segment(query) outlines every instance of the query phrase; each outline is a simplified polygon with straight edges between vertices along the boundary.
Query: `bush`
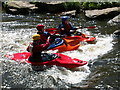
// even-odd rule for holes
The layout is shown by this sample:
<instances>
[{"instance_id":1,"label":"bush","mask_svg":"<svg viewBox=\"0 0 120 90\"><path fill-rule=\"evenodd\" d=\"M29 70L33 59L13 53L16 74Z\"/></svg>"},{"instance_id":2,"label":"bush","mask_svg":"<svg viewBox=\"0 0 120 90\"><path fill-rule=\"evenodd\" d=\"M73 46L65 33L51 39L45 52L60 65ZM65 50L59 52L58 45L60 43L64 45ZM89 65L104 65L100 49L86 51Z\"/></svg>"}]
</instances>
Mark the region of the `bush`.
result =
<instances>
[{"instance_id":1,"label":"bush","mask_svg":"<svg viewBox=\"0 0 120 90\"><path fill-rule=\"evenodd\" d=\"M81 3L83 9L102 9L111 7L120 6L120 3L114 2L85 2Z\"/></svg>"}]
</instances>

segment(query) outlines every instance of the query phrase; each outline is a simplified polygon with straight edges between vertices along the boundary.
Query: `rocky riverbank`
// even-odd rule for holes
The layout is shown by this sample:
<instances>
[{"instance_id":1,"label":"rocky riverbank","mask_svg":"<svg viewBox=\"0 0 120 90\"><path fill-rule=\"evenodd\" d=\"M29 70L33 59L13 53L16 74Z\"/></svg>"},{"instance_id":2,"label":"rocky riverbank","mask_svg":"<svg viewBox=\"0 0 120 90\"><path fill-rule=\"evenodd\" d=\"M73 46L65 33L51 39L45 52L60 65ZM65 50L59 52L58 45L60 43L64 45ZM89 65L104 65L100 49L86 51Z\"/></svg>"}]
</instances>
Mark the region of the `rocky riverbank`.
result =
<instances>
[{"instance_id":1,"label":"rocky riverbank","mask_svg":"<svg viewBox=\"0 0 120 90\"><path fill-rule=\"evenodd\" d=\"M61 1L57 2L59 1L53 2L35 2L19 1L9 1L7 2L2 2L3 9L6 13L15 14L21 14L26 15L24 14L40 13L53 13L61 15L67 15L74 16L74 17L78 14L82 12L84 12L84 13L86 17L86 18L93 19L98 19L109 18L112 20L108 21L108 24L112 25L116 25L120 24L120 3L113 2L109 3L109 2L104 3L103 1L103 3L99 2L98 3L94 2L69 2Z\"/></svg>"}]
</instances>

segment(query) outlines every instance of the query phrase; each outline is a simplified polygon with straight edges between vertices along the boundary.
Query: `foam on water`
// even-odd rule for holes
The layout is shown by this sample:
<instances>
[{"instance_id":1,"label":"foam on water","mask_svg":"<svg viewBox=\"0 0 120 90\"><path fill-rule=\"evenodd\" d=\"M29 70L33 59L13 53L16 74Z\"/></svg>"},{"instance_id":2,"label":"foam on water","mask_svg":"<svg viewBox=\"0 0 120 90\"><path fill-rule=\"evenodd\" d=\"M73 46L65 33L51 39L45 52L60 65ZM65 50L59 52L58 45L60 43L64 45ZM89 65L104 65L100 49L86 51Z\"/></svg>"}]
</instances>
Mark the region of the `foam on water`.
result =
<instances>
[{"instance_id":1,"label":"foam on water","mask_svg":"<svg viewBox=\"0 0 120 90\"><path fill-rule=\"evenodd\" d=\"M78 50L66 52L62 53L67 55L68 55L68 56L76 58L87 61L96 59L97 58L100 56L104 55L105 54L112 49L113 44L112 43L113 38L109 36L105 36L101 37L97 37L96 36L97 40L96 44L91 44L81 45L78 49Z\"/></svg>"},{"instance_id":2,"label":"foam on water","mask_svg":"<svg viewBox=\"0 0 120 90\"><path fill-rule=\"evenodd\" d=\"M104 55L105 54L111 50L113 45L112 42L113 38L112 40L112 37L108 36L100 36L102 37L97 37L97 43L95 44L91 44L81 45L78 50L65 52L63 54L67 55L73 58L77 58L83 60L88 61L88 62L92 60L92 61L100 56ZM57 76L55 73L55 77L56 76L63 80L64 82L73 84L78 83L85 79L90 73L89 67L86 65L82 66L84 67L79 67L79 71L77 68L78 71L73 72L69 70L65 70L63 74L60 70L59 73Z\"/></svg>"},{"instance_id":3,"label":"foam on water","mask_svg":"<svg viewBox=\"0 0 120 90\"><path fill-rule=\"evenodd\" d=\"M80 83L81 81L86 79L86 78L90 73L89 67L86 65L79 67L74 70L70 70L62 67L58 67L54 66L52 68L48 69L44 72L40 72L42 73L32 71L33 73L26 72L29 68L30 70L30 65L17 63L14 61L9 60L3 57L3 55L9 52L21 52L22 49L24 52L27 46L31 40L31 34L32 36L34 32L31 33L24 30L20 31L19 33L19 31L13 32L12 31L8 33L9 32L0 31L1 32L0 39L1 37L0 42L1 43L0 46L2 55L2 59L5 59L1 61L0 62L0 63L4 63L2 62L5 61L3 66L10 69L6 69L3 73L9 72L11 76L8 77L12 80L8 82L5 81L4 83L6 83L6 86L10 86L8 84L12 83L15 84L17 83L18 85L20 84L24 85L23 84L28 87L42 87L40 78L41 78L43 74L45 76L41 79L45 79L45 81L47 77L50 76L57 82L57 80L61 80L62 82L71 84ZM73 58L76 58L87 61L93 60L99 57L100 56L105 54L112 49L113 44L110 42L112 42L112 38L109 36L100 36L102 37L97 37L97 43L95 44L89 44L81 45L78 50L61 53L67 55ZM50 53L57 52L51 50ZM50 86L53 87L54 87L53 84ZM30 78L30 77L34 77L35 78ZM17 80L16 78L17 76ZM52 83L54 82L50 82Z\"/></svg>"}]
</instances>

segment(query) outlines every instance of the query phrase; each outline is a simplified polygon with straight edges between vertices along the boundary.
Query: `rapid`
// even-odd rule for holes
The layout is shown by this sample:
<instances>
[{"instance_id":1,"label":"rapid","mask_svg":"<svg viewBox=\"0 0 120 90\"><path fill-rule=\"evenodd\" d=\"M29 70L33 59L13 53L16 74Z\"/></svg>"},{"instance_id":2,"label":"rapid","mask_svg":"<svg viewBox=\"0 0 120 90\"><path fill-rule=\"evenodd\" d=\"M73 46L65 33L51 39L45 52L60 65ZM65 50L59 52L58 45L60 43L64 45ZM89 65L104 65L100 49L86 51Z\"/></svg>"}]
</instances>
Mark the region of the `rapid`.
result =
<instances>
[{"instance_id":1,"label":"rapid","mask_svg":"<svg viewBox=\"0 0 120 90\"><path fill-rule=\"evenodd\" d=\"M38 71L40 72L33 71L30 64L24 64L20 62L16 62L8 59L4 57L5 54L10 53L27 52L26 49L28 45L32 40L31 41L31 36L37 32L36 28L35 28L37 24L44 24L45 28L49 28L58 27L59 23L61 22L60 17L59 15L51 14L50 13L44 14L40 14L18 15L14 15L3 13L2 14L2 22L0 22L2 26L0 29L0 51L1 49L0 55L1 53L0 62L0 68L1 72L0 73L2 77L2 83L1 87L4 88L57 88L100 88L105 89L103 88L111 89L115 88L115 89L119 88L119 83L118 79L119 67L120 63L119 62L120 51L119 44L119 39L114 38L112 34L114 30L118 29L118 26L111 26L107 25L107 19L103 20L89 20L85 18L82 14L79 15L75 18L70 18L69 22L72 22L74 26L78 26L82 25L83 27L96 25L96 28L92 29L87 29L85 28L81 29L81 32L91 35L96 37L96 43L94 44L90 44L83 42L80 43L81 45L77 50L64 52L62 53L71 57L86 61L88 62L88 64L71 70L61 67L54 66L43 71ZM46 52L51 53L56 52L57 51L53 51L51 50Z\"/></svg>"}]
</instances>

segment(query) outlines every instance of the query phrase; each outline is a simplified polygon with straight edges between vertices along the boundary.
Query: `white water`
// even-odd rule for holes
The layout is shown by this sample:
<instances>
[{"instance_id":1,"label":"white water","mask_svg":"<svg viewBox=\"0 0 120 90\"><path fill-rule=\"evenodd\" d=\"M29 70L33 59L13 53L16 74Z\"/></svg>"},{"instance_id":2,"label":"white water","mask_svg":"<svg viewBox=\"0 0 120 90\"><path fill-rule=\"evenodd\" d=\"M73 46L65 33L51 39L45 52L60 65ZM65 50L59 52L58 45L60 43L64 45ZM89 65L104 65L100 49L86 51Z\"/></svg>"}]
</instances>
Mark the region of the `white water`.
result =
<instances>
[{"instance_id":1,"label":"white water","mask_svg":"<svg viewBox=\"0 0 120 90\"><path fill-rule=\"evenodd\" d=\"M17 85L24 85L27 87L34 87L32 88L39 87L44 87L44 85L48 85L46 86L53 88L55 87L54 82L59 83L58 81L60 81L63 83L70 84L74 84L82 82L82 80L85 80L86 78L90 73L89 66L87 65L80 67L75 70L69 70L65 68L61 67L58 67L54 66L48 69L43 72L36 72L32 71L30 65L28 64L22 64L8 59L4 57L5 54L10 52L14 53L17 52L21 52L26 51L26 48L29 43L31 40L31 35L35 34L36 32L31 29L27 30L24 30L20 29L22 30L8 31L0 31L1 32L0 37L0 41L1 57L2 55L0 62L1 63L3 64L5 71L1 72L2 74L9 73L9 76L7 76L3 86L1 87L7 87L12 86L12 85L17 87ZM82 43L78 50L61 53L67 55L71 57L80 59L88 62L93 61L100 56L104 55L105 54L111 50L113 45L111 42L112 42L112 38L109 36L104 36L96 35L97 41L97 43L95 44L84 44ZM49 79L49 77L53 77L53 81L49 80L49 82L44 84L45 80ZM51 53L54 52L56 51L47 51ZM10 79L12 81L6 81ZM42 79L42 83L41 81Z\"/></svg>"},{"instance_id":2,"label":"white water","mask_svg":"<svg viewBox=\"0 0 120 90\"><path fill-rule=\"evenodd\" d=\"M67 52L63 53L70 56L76 58L87 61L93 60L99 57L100 56L104 55L106 53L112 49L113 44L110 42L112 42L112 38L108 36L103 37L99 38L101 37L97 37L97 41L96 44L91 44L81 45L78 50Z\"/></svg>"}]
</instances>

